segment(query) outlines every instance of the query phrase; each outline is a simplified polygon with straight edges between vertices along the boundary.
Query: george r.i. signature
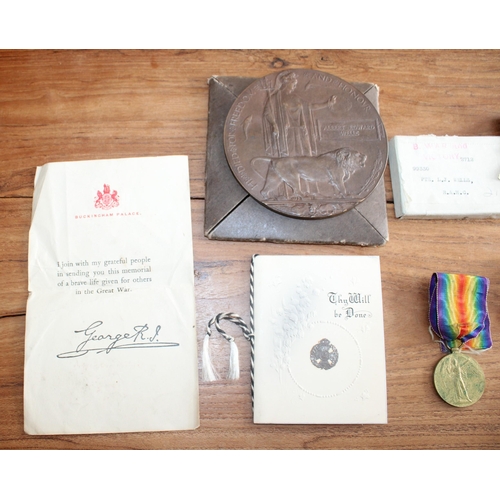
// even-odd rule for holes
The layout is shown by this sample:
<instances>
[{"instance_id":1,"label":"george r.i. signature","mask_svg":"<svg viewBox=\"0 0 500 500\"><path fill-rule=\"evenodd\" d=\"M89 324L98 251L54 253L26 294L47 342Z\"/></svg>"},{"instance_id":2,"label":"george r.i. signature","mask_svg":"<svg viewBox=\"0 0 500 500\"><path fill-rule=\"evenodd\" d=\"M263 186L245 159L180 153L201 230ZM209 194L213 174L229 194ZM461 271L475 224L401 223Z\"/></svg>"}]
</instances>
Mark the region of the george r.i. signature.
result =
<instances>
[{"instance_id":1,"label":"george r.i. signature","mask_svg":"<svg viewBox=\"0 0 500 500\"><path fill-rule=\"evenodd\" d=\"M111 334L101 333L98 329L103 325L103 321L95 321L86 328L82 330L76 330L75 333L84 335L85 339L79 343L75 350L58 354L57 358L71 358L83 356L90 352L103 353L109 354L112 350L123 349L157 348L174 347L178 347L180 343L170 342L159 342L160 325L157 326L153 334L147 333L150 329L147 324L134 326L133 333Z\"/></svg>"}]
</instances>

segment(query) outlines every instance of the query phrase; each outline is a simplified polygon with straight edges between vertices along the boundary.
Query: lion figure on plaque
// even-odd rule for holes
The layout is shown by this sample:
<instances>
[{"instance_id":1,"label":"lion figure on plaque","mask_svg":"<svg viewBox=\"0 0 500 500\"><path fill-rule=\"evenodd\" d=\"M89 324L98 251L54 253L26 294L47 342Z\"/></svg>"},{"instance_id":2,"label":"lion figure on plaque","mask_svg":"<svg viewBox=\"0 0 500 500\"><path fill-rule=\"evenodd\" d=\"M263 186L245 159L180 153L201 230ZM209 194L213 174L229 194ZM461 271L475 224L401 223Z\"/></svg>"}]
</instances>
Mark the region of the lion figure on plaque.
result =
<instances>
[{"instance_id":1,"label":"lion figure on plaque","mask_svg":"<svg viewBox=\"0 0 500 500\"><path fill-rule=\"evenodd\" d=\"M264 200L274 200L283 199L300 200L306 198L314 198L320 195L318 184L326 183L332 186L341 198L347 195L345 184L353 173L360 169L364 168L367 156L346 146L318 156L289 157L275 158L260 157L252 159L252 166L257 161L269 163L264 186L260 192ZM287 192L286 185L292 192L290 196Z\"/></svg>"}]
</instances>

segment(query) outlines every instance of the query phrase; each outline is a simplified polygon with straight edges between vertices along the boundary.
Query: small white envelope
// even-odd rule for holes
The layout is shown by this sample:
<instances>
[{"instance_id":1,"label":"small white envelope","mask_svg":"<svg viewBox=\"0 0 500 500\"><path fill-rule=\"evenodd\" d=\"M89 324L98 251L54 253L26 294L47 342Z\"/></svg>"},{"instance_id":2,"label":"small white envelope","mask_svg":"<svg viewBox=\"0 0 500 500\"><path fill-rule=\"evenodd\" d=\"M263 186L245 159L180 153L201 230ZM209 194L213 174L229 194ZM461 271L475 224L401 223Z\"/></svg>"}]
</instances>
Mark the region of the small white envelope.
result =
<instances>
[{"instance_id":1,"label":"small white envelope","mask_svg":"<svg viewBox=\"0 0 500 500\"><path fill-rule=\"evenodd\" d=\"M431 219L438 218L500 218L500 137L483 136L479 137L439 136L426 136L395 136L390 142L389 159L394 198L395 215L399 218Z\"/></svg>"}]
</instances>

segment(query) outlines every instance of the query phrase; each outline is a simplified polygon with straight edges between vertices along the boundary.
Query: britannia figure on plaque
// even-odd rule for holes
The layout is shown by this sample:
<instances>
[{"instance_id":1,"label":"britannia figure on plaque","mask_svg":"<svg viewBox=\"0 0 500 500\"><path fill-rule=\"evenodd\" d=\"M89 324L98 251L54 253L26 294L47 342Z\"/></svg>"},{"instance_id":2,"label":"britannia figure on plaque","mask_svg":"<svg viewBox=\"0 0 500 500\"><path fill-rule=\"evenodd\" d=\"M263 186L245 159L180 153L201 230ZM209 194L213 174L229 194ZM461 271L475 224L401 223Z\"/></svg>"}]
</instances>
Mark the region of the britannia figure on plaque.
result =
<instances>
[{"instance_id":1,"label":"britannia figure on plaque","mask_svg":"<svg viewBox=\"0 0 500 500\"><path fill-rule=\"evenodd\" d=\"M310 125L308 121L308 114L307 105L295 92L297 85L297 76L292 70L278 74L274 87L270 89L267 101L264 108L263 119L264 137L267 156L277 158L284 157L313 156L310 136Z\"/></svg>"},{"instance_id":2,"label":"britannia figure on plaque","mask_svg":"<svg viewBox=\"0 0 500 500\"><path fill-rule=\"evenodd\" d=\"M274 85L268 89L268 97L264 107L263 118L263 127L265 147L267 156L272 158L317 156L318 143L320 135L316 121L315 112L327 108L332 114L337 97L333 95L325 102L317 103L305 100L298 95L297 89L298 77L293 71L286 71L278 74Z\"/></svg>"}]
</instances>

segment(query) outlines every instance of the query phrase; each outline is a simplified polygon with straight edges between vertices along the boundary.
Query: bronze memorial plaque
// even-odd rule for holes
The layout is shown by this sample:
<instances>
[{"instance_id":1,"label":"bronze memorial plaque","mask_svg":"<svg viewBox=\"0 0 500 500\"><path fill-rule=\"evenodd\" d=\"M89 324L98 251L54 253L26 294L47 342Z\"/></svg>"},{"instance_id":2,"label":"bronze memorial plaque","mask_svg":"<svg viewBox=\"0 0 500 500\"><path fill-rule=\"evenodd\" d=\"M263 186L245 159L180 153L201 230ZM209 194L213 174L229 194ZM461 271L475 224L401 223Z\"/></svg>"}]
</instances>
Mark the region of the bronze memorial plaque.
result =
<instances>
[{"instance_id":1,"label":"bronze memorial plaque","mask_svg":"<svg viewBox=\"0 0 500 500\"><path fill-rule=\"evenodd\" d=\"M250 84L236 99L227 116L224 129L224 148L229 165L238 182L254 199L280 214L303 219L320 219L341 214L351 209L364 200L375 188L385 169L388 151L387 136L379 114L367 97L352 85L333 75L313 70L295 69L269 75Z\"/></svg>"}]
</instances>

